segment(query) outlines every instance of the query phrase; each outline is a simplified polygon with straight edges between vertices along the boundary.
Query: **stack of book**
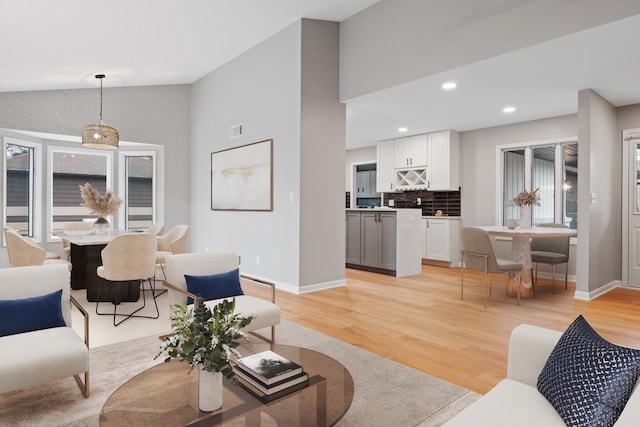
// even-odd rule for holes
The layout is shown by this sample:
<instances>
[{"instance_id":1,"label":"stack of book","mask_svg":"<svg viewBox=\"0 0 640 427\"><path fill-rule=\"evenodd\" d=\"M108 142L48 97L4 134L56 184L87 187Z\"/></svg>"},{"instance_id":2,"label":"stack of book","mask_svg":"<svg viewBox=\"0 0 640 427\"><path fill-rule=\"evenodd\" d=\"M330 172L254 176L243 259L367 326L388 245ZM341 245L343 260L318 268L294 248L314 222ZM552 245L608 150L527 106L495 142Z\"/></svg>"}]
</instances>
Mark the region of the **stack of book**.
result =
<instances>
[{"instance_id":1,"label":"stack of book","mask_svg":"<svg viewBox=\"0 0 640 427\"><path fill-rule=\"evenodd\" d=\"M270 350L244 357L239 359L237 364L234 368L236 378L242 386L262 401L266 403L303 388L307 386L309 377L300 365Z\"/></svg>"}]
</instances>

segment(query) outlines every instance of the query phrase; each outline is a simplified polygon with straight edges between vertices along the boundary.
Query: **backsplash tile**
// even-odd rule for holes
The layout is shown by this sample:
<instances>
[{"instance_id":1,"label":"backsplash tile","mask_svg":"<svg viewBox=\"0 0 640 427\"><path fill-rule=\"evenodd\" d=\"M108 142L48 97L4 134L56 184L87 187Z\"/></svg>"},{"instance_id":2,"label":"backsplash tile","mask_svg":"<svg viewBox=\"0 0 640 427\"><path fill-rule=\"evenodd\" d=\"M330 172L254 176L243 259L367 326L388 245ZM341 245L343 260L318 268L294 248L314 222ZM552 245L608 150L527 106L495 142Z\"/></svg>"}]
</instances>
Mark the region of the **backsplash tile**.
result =
<instances>
[{"instance_id":1,"label":"backsplash tile","mask_svg":"<svg viewBox=\"0 0 640 427\"><path fill-rule=\"evenodd\" d=\"M394 207L399 208L415 208L422 207L422 216L433 216L439 210L450 216L461 216L461 191L437 191L417 190L415 191L407 191L396 193L384 193L384 206L389 206L389 199L394 199ZM350 192L346 191L345 207L350 209ZM421 205L417 206L416 199L421 197Z\"/></svg>"},{"instance_id":2,"label":"backsplash tile","mask_svg":"<svg viewBox=\"0 0 640 427\"><path fill-rule=\"evenodd\" d=\"M383 200L384 206L389 206L389 200L394 199L394 208L422 208L422 212L423 216L433 216L439 210L450 216L461 216L461 191L438 191L416 190L414 191L407 191L396 193L383 193L384 198ZM417 205L417 198L421 198L421 205Z\"/></svg>"}]
</instances>

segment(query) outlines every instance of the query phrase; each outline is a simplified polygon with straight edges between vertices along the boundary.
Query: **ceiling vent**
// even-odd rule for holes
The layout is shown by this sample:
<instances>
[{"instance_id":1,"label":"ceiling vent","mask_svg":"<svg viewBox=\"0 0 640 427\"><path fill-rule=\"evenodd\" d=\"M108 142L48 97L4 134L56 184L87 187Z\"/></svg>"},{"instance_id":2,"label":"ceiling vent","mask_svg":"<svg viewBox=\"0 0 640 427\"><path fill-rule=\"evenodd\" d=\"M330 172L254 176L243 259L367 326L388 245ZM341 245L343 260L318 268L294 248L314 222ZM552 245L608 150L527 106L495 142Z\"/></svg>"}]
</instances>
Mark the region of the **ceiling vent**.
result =
<instances>
[{"instance_id":1,"label":"ceiling vent","mask_svg":"<svg viewBox=\"0 0 640 427\"><path fill-rule=\"evenodd\" d=\"M236 138L242 136L243 132L241 123L230 127L229 134L230 139Z\"/></svg>"}]
</instances>

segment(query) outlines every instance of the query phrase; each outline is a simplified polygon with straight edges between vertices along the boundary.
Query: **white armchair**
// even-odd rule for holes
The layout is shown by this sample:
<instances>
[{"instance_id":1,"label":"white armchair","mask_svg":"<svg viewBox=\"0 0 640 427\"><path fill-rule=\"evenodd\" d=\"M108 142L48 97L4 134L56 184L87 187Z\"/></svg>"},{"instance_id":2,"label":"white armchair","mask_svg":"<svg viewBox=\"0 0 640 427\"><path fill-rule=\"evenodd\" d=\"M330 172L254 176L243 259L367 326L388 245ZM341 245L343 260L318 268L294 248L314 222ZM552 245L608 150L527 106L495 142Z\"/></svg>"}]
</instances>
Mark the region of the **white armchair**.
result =
<instances>
[{"instance_id":1,"label":"white armchair","mask_svg":"<svg viewBox=\"0 0 640 427\"><path fill-rule=\"evenodd\" d=\"M231 252L223 252L213 253L208 252L204 253L190 253L166 256L166 280L164 284L169 292L169 305L186 304L188 297L195 299L196 295L188 291L185 274L195 276L211 275L230 272L238 268L238 254ZM270 292L270 300L263 299L249 295L236 296L236 312L246 316L254 316L253 320L244 330L265 341L275 344L275 325L280 323L281 313L280 309L275 303L275 284L245 275L241 275L242 284L247 286L254 285L268 288ZM264 328L271 328L271 339L254 331ZM204 303L213 307L223 299L214 299Z\"/></svg>"},{"instance_id":2,"label":"white armchair","mask_svg":"<svg viewBox=\"0 0 640 427\"><path fill-rule=\"evenodd\" d=\"M69 276L68 271L63 265L42 265L0 269L0 300L7 302L37 297L61 290L61 312L66 326L52 327L13 334L0 337L0 393L20 389L73 375L84 396L89 397L89 318L87 313L70 294ZM71 308L73 304L84 316L84 341L71 327ZM84 374L84 382L80 379L80 374Z\"/></svg>"}]
</instances>

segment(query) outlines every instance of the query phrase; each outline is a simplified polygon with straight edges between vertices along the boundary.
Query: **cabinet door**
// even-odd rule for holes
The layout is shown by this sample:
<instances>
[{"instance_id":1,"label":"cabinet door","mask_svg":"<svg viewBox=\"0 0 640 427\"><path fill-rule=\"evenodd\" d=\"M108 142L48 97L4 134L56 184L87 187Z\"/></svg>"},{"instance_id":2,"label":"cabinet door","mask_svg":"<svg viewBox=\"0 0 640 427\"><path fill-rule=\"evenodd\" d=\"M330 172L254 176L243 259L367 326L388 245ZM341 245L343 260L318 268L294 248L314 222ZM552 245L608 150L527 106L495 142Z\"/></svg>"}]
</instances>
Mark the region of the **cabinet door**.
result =
<instances>
[{"instance_id":1,"label":"cabinet door","mask_svg":"<svg viewBox=\"0 0 640 427\"><path fill-rule=\"evenodd\" d=\"M381 240L380 235L381 229L378 220L378 214L373 212L361 212L361 259L360 264L365 266L376 267L380 267L381 249Z\"/></svg>"},{"instance_id":2,"label":"cabinet door","mask_svg":"<svg viewBox=\"0 0 640 427\"><path fill-rule=\"evenodd\" d=\"M410 163L411 167L426 167L428 164L428 134L419 134L411 137L411 158Z\"/></svg>"},{"instance_id":3,"label":"cabinet door","mask_svg":"<svg viewBox=\"0 0 640 427\"><path fill-rule=\"evenodd\" d=\"M433 219L429 218L427 224L427 257L425 258L436 260L451 261L449 258L450 251L449 244L449 221L445 219Z\"/></svg>"},{"instance_id":4,"label":"cabinet door","mask_svg":"<svg viewBox=\"0 0 640 427\"><path fill-rule=\"evenodd\" d=\"M426 218L421 218L420 224L421 248L421 258L427 258L427 227L428 219Z\"/></svg>"},{"instance_id":5,"label":"cabinet door","mask_svg":"<svg viewBox=\"0 0 640 427\"><path fill-rule=\"evenodd\" d=\"M361 230L360 219L361 215L360 212L352 212L348 211L346 214L346 263L351 264L360 264L361 256L361 236L360 238Z\"/></svg>"},{"instance_id":6,"label":"cabinet door","mask_svg":"<svg viewBox=\"0 0 640 427\"><path fill-rule=\"evenodd\" d=\"M459 168L459 138L458 133L451 131L444 131L429 134L429 152L428 156L429 160L429 190L458 190L460 185L459 178L460 173Z\"/></svg>"},{"instance_id":7,"label":"cabinet door","mask_svg":"<svg viewBox=\"0 0 640 427\"><path fill-rule=\"evenodd\" d=\"M411 137L405 137L403 138L399 138L394 140L394 164L395 168L411 168Z\"/></svg>"},{"instance_id":8,"label":"cabinet door","mask_svg":"<svg viewBox=\"0 0 640 427\"><path fill-rule=\"evenodd\" d=\"M378 193L389 192L393 192L396 190L395 179L394 160L395 156L394 149L394 140L388 140L377 143L377 160L376 183L376 189Z\"/></svg>"},{"instance_id":9,"label":"cabinet door","mask_svg":"<svg viewBox=\"0 0 640 427\"><path fill-rule=\"evenodd\" d=\"M380 238L381 236L381 242L380 246L381 250L380 267L389 270L396 270L396 213L379 213L379 225L381 229Z\"/></svg>"}]
</instances>

